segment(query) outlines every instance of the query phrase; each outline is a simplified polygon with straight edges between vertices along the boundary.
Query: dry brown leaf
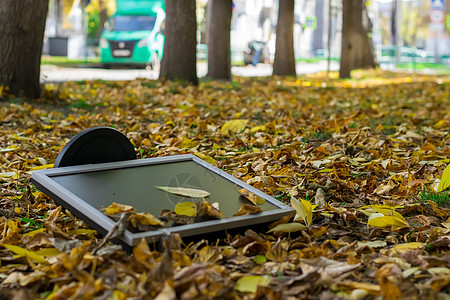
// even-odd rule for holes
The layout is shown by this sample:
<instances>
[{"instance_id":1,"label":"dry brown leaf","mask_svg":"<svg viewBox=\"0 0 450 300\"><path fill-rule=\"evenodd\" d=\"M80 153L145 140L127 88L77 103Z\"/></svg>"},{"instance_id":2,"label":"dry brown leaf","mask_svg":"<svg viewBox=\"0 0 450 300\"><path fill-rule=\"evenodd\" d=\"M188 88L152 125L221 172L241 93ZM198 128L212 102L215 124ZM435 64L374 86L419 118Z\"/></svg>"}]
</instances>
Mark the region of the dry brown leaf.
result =
<instances>
[{"instance_id":1,"label":"dry brown leaf","mask_svg":"<svg viewBox=\"0 0 450 300\"><path fill-rule=\"evenodd\" d=\"M243 188L239 190L239 191L245 198L255 205L260 205L264 204L265 200L261 197L251 192L246 189Z\"/></svg>"},{"instance_id":2,"label":"dry brown leaf","mask_svg":"<svg viewBox=\"0 0 450 300\"><path fill-rule=\"evenodd\" d=\"M220 219L224 217L222 212L211 204L205 201L199 201L195 203L196 209L196 215L200 217L204 217L211 218Z\"/></svg>"},{"instance_id":3,"label":"dry brown leaf","mask_svg":"<svg viewBox=\"0 0 450 300\"><path fill-rule=\"evenodd\" d=\"M143 213L134 213L130 215L128 219L133 227L137 227L139 223L140 224L142 225L159 226L163 226L165 222L163 222L151 214L146 212L141 212Z\"/></svg>"},{"instance_id":4,"label":"dry brown leaf","mask_svg":"<svg viewBox=\"0 0 450 300\"><path fill-rule=\"evenodd\" d=\"M236 216L242 216L246 215L253 214L261 213L262 211L260 207L247 204L243 203L245 204L242 204L238 212L233 215Z\"/></svg>"},{"instance_id":5,"label":"dry brown leaf","mask_svg":"<svg viewBox=\"0 0 450 300\"><path fill-rule=\"evenodd\" d=\"M136 212L136 211L132 206L128 205L120 204L113 202L111 205L106 208L104 208L100 209L105 211L103 212L107 215L112 215L124 213L128 212L131 213Z\"/></svg>"}]
</instances>

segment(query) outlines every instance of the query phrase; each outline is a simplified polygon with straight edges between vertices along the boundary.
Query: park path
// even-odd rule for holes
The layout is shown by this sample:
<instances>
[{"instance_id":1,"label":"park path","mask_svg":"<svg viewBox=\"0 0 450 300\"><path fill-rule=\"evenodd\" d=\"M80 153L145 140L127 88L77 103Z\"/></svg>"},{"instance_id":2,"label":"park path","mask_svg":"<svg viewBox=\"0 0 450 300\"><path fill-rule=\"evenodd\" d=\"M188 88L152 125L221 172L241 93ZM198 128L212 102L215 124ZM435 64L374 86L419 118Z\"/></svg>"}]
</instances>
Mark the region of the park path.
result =
<instances>
[{"instance_id":1,"label":"park path","mask_svg":"<svg viewBox=\"0 0 450 300\"><path fill-rule=\"evenodd\" d=\"M40 80L42 83L71 81L92 80L98 79L114 81L127 80L133 80L138 78L157 79L159 75L157 71L142 69L112 69L90 68L66 68L50 65L41 65L41 76ZM236 76L250 77L265 76L270 76L272 73L272 65L268 64L259 64L256 66L232 66L232 74ZM297 63L296 68L298 74L305 74L318 72L327 70L327 63L324 61L314 63ZM198 63L197 68L198 77L204 77L207 73L207 63ZM331 70L338 70L339 66L338 62L331 62Z\"/></svg>"}]
</instances>

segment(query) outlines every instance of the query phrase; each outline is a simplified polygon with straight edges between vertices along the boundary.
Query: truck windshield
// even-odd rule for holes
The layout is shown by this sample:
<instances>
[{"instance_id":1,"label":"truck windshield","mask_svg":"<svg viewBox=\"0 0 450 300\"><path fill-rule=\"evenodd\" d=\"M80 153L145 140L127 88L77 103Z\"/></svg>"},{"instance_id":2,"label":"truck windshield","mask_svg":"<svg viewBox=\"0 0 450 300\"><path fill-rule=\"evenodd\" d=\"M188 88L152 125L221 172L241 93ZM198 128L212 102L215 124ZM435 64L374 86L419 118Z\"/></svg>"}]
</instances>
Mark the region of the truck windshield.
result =
<instances>
[{"instance_id":1,"label":"truck windshield","mask_svg":"<svg viewBox=\"0 0 450 300\"><path fill-rule=\"evenodd\" d=\"M148 31L152 30L155 24L156 16L132 16L118 15L111 18L109 22L109 31Z\"/></svg>"}]
</instances>

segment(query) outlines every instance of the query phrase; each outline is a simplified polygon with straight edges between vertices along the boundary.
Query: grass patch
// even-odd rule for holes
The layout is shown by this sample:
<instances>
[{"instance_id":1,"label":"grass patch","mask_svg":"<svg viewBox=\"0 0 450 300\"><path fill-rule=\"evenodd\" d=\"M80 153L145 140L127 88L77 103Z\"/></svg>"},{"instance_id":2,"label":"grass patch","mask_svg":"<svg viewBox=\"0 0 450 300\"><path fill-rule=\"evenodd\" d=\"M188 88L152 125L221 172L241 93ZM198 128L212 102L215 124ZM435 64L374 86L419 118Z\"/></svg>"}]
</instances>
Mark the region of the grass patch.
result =
<instances>
[{"instance_id":1,"label":"grass patch","mask_svg":"<svg viewBox=\"0 0 450 300\"><path fill-rule=\"evenodd\" d=\"M436 203L441 207L443 207L450 208L450 191L446 191L436 192L433 190L427 189L429 190L422 190L419 196L420 200L423 202L428 201L432 201Z\"/></svg>"},{"instance_id":2,"label":"grass patch","mask_svg":"<svg viewBox=\"0 0 450 300\"><path fill-rule=\"evenodd\" d=\"M68 106L69 108L73 108L84 109L88 110L92 108L92 104L87 103L84 99L78 99L78 100L71 102Z\"/></svg>"},{"instance_id":3,"label":"grass patch","mask_svg":"<svg viewBox=\"0 0 450 300\"><path fill-rule=\"evenodd\" d=\"M87 63L90 64L99 64L100 62L100 58L98 57L93 57L73 59L69 59L68 57L58 56L48 56L46 55L41 57L41 64L44 65L54 65L67 67L85 64Z\"/></svg>"},{"instance_id":4,"label":"grass patch","mask_svg":"<svg viewBox=\"0 0 450 300\"><path fill-rule=\"evenodd\" d=\"M323 142L329 140L331 137L332 139L332 133L331 133L327 131L322 130L311 133L303 138L302 137L302 141L307 143L310 142Z\"/></svg>"},{"instance_id":5,"label":"grass patch","mask_svg":"<svg viewBox=\"0 0 450 300\"><path fill-rule=\"evenodd\" d=\"M326 57L314 57L312 58L296 58L295 60L298 64L298 62L309 63L317 63L322 61L326 61L329 59ZM333 61L338 61L341 59L336 57L331 57L330 60Z\"/></svg>"},{"instance_id":6,"label":"grass patch","mask_svg":"<svg viewBox=\"0 0 450 300\"><path fill-rule=\"evenodd\" d=\"M444 65L445 64L433 63L417 63L413 64L412 62L407 62L409 63L400 63L396 64L396 67L400 69L411 69L420 70L431 69L437 71L441 71L450 72L450 66Z\"/></svg>"}]
</instances>

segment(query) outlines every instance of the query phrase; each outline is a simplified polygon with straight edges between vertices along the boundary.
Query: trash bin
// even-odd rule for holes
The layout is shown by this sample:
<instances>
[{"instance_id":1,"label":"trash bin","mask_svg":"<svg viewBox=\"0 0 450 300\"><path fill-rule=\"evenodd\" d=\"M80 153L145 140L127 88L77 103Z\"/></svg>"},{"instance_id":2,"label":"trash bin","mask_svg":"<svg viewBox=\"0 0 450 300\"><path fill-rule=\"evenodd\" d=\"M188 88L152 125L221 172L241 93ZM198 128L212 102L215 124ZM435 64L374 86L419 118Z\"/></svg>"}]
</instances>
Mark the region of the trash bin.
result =
<instances>
[{"instance_id":1,"label":"trash bin","mask_svg":"<svg viewBox=\"0 0 450 300\"><path fill-rule=\"evenodd\" d=\"M48 39L49 45L49 49L48 54L52 56L67 56L68 52L68 37L56 36L54 37L49 37Z\"/></svg>"}]
</instances>

